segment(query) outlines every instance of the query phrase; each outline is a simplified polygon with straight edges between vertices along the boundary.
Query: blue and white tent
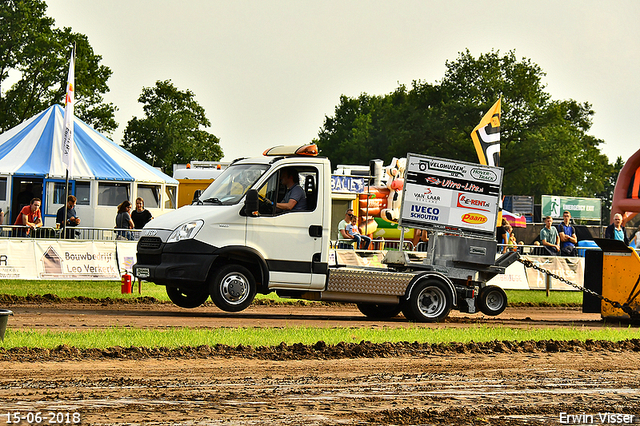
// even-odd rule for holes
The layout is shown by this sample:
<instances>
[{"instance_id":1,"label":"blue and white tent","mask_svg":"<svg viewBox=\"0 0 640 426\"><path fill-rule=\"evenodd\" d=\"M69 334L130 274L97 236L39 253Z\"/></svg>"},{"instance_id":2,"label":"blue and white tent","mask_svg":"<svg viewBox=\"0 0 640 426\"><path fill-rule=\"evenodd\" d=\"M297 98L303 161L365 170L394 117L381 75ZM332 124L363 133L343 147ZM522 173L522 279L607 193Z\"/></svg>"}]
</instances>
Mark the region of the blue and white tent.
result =
<instances>
[{"instance_id":1,"label":"blue and white tent","mask_svg":"<svg viewBox=\"0 0 640 426\"><path fill-rule=\"evenodd\" d=\"M117 205L127 198L133 203L139 195L144 198L146 207L156 216L175 207L178 181L147 164L106 137L78 118L74 116L73 165L70 171L71 191L78 199L77 212L82 221L80 226L104 227L113 228ZM24 199L18 197L25 192L43 200L42 208L46 226L55 226L55 215L58 208L63 205L64 193L64 182L66 170L62 160L62 145L64 122L64 109L59 105L55 105L0 135L0 206L5 212L10 211L5 221L14 220Z\"/></svg>"}]
</instances>

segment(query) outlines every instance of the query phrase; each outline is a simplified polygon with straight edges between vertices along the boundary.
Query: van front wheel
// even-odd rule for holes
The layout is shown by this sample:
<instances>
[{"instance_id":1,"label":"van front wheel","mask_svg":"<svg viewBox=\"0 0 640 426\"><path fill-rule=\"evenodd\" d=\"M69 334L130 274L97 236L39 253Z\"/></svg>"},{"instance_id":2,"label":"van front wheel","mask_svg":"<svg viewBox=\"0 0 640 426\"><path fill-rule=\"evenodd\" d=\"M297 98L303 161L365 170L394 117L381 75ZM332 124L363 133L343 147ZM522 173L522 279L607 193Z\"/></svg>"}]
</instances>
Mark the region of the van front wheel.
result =
<instances>
[{"instance_id":1,"label":"van front wheel","mask_svg":"<svg viewBox=\"0 0 640 426\"><path fill-rule=\"evenodd\" d=\"M241 311L248 307L252 302L256 293L256 285L254 277L248 269L240 265L234 264L230 264L222 267L214 277L209 290L212 299L215 305L220 309L227 312L236 312Z\"/></svg>"}]
</instances>

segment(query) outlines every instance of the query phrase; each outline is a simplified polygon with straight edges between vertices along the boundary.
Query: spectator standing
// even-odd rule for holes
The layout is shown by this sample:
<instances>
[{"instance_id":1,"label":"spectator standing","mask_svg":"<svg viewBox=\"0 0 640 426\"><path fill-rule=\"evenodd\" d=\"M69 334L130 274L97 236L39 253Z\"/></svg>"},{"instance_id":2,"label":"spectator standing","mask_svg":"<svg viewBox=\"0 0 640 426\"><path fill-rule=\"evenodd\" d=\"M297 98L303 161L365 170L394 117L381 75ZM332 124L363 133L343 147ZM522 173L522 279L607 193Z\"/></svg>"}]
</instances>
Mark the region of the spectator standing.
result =
<instances>
[{"instance_id":1,"label":"spectator standing","mask_svg":"<svg viewBox=\"0 0 640 426\"><path fill-rule=\"evenodd\" d=\"M560 240L557 229L552 226L553 220L551 216L546 216L544 220L545 222L545 226L540 232L540 238L541 246L544 250L544 254L552 255L555 256L559 254L560 250Z\"/></svg>"},{"instance_id":2,"label":"spectator standing","mask_svg":"<svg viewBox=\"0 0 640 426\"><path fill-rule=\"evenodd\" d=\"M19 237L29 236L32 230L42 227L43 223L42 221L40 208L41 204L41 198L33 198L30 203L22 208L14 224L17 225L26 227L26 229L17 229L15 235Z\"/></svg>"},{"instance_id":3,"label":"spectator standing","mask_svg":"<svg viewBox=\"0 0 640 426\"><path fill-rule=\"evenodd\" d=\"M118 212L116 216L116 228L121 229L134 229L134 224L131 219L130 212L132 207L131 203L127 200L118 205ZM133 240L133 235L131 231L118 230L116 239L120 239Z\"/></svg>"},{"instance_id":4,"label":"spectator standing","mask_svg":"<svg viewBox=\"0 0 640 426\"><path fill-rule=\"evenodd\" d=\"M505 253L511 250L511 240L515 238L511 225L507 223L507 224L503 226L504 230L505 231L503 235L504 239L504 243L502 243L506 245L503 246L502 253Z\"/></svg>"},{"instance_id":5,"label":"spectator standing","mask_svg":"<svg viewBox=\"0 0 640 426\"><path fill-rule=\"evenodd\" d=\"M64 232L65 238L70 239L75 239L75 229L69 229L66 227L75 227L79 225L80 221L75 210L75 206L77 201L76 197L70 194L67 199L67 217L65 222L64 218L65 210L65 206L63 206L57 211L56 218L56 222Z\"/></svg>"},{"instance_id":6,"label":"spectator standing","mask_svg":"<svg viewBox=\"0 0 640 426\"><path fill-rule=\"evenodd\" d=\"M629 245L629 241L626 232L625 228L622 224L622 214L616 213L613 219L613 223L605 229L605 239L612 239L622 241L627 245Z\"/></svg>"},{"instance_id":7,"label":"spectator standing","mask_svg":"<svg viewBox=\"0 0 640 426\"><path fill-rule=\"evenodd\" d=\"M132 220L134 224L134 229L142 229L149 221L153 219L152 213L145 209L144 205L144 201L142 197L138 197L136 200L136 207L134 211L130 215Z\"/></svg>"},{"instance_id":8,"label":"spectator standing","mask_svg":"<svg viewBox=\"0 0 640 426\"><path fill-rule=\"evenodd\" d=\"M640 226L629 244L630 245L634 244L633 245L637 248L640 248L639 246L640 244Z\"/></svg>"},{"instance_id":9,"label":"spectator standing","mask_svg":"<svg viewBox=\"0 0 640 426\"><path fill-rule=\"evenodd\" d=\"M561 255L568 256L576 256L576 249L577 239L574 228L570 225L571 215L569 211L563 211L563 222L558 225L558 231L560 239L560 249Z\"/></svg>"},{"instance_id":10,"label":"spectator standing","mask_svg":"<svg viewBox=\"0 0 640 426\"><path fill-rule=\"evenodd\" d=\"M502 225L497 228L496 235L496 239L498 244L502 245L506 245L508 242L508 237L505 230L505 226L508 225L508 221L504 218L502 218L501 224ZM504 252L504 246L498 247L498 251L503 252Z\"/></svg>"}]
</instances>

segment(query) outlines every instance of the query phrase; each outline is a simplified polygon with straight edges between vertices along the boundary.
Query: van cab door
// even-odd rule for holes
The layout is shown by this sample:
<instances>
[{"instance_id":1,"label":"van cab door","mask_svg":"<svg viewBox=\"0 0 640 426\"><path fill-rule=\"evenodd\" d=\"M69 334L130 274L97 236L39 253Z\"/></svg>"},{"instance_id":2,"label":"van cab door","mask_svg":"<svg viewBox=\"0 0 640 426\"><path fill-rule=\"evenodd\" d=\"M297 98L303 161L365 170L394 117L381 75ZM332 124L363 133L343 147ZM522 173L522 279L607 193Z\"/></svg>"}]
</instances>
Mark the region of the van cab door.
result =
<instances>
[{"instance_id":1,"label":"van cab door","mask_svg":"<svg viewBox=\"0 0 640 426\"><path fill-rule=\"evenodd\" d=\"M303 165L287 164L275 170L258 190L260 200L260 216L247 217L246 246L255 248L264 255L269 271L269 288L284 289L310 289L313 282L318 284L312 287L324 286L326 269L318 268L323 246L322 232L323 216L323 209L316 205L319 191L318 185L320 172L316 165ZM300 185L305 194L307 207L304 211L277 211L271 202L281 202L286 189L280 182L280 173L284 167L293 167L298 172Z\"/></svg>"}]
</instances>

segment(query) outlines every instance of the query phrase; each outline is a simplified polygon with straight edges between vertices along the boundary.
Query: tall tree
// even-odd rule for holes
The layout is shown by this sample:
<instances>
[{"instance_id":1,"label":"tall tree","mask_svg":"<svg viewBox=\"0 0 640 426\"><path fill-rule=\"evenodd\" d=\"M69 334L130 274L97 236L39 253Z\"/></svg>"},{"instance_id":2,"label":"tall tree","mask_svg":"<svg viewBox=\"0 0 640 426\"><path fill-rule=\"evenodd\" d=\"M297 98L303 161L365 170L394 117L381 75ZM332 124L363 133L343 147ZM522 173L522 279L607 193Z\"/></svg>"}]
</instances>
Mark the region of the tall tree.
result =
<instances>
[{"instance_id":1,"label":"tall tree","mask_svg":"<svg viewBox=\"0 0 640 426\"><path fill-rule=\"evenodd\" d=\"M539 200L540 195L594 196L602 192L612 167L599 149L603 141L587 134L591 126L594 112L590 104L569 100L559 101L553 100L542 82L545 74L539 66L525 58L518 60L512 50L503 55L495 50L475 58L467 51L460 53L456 60L446 62L445 78L434 84L415 80L409 89L402 85L392 93L382 96L360 95L356 100L342 96L333 117L327 117L316 141L323 153L337 163L353 162L365 165L369 159L379 157L386 161L413 152L473 162L478 161L470 136L472 130L495 101L502 95L501 140L501 166L505 168L504 194L533 195Z\"/></svg>"},{"instance_id":2,"label":"tall tree","mask_svg":"<svg viewBox=\"0 0 640 426\"><path fill-rule=\"evenodd\" d=\"M59 29L54 27L54 20L46 15L46 4L41 0L4 0L0 5L0 131L4 131L56 103L62 103L64 100L71 47L76 43L75 86L75 114L98 130L110 134L117 126L114 116L116 108L113 104L104 102L103 95L109 91L107 81L111 74L111 69L100 64L101 56L95 54L85 35L72 32L70 28Z\"/></svg>"},{"instance_id":3,"label":"tall tree","mask_svg":"<svg viewBox=\"0 0 640 426\"><path fill-rule=\"evenodd\" d=\"M143 106L145 117L141 119L135 117L129 121L124 133L123 146L135 155L152 165L160 168L166 173L171 173L173 163L183 163L195 160L217 161L222 158L223 153L216 136L202 129L211 125L210 121L206 118L205 111L196 101L194 93L190 90L182 91L175 87L169 79L165 81L157 81L154 87L143 88L142 93L138 100Z\"/></svg>"}]
</instances>

